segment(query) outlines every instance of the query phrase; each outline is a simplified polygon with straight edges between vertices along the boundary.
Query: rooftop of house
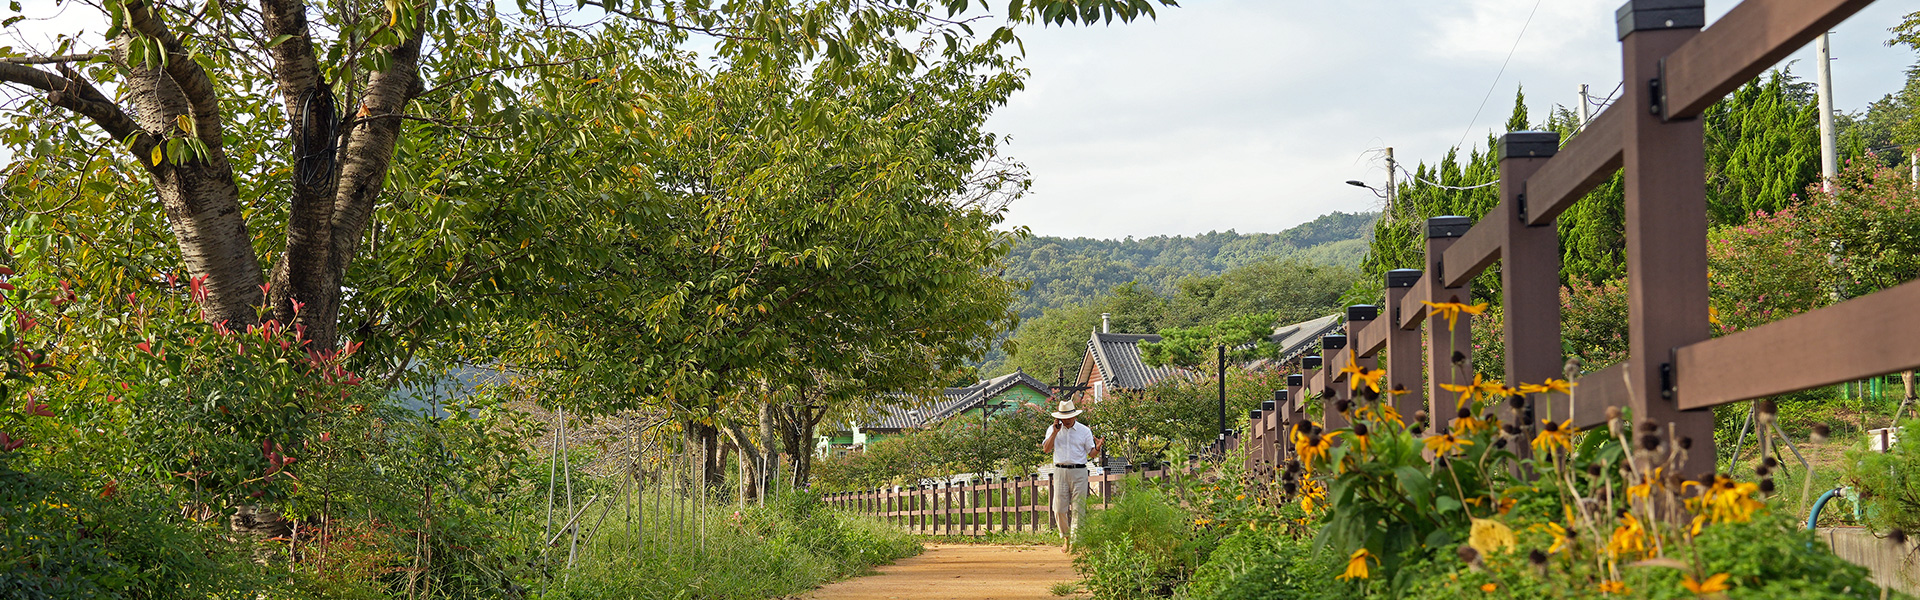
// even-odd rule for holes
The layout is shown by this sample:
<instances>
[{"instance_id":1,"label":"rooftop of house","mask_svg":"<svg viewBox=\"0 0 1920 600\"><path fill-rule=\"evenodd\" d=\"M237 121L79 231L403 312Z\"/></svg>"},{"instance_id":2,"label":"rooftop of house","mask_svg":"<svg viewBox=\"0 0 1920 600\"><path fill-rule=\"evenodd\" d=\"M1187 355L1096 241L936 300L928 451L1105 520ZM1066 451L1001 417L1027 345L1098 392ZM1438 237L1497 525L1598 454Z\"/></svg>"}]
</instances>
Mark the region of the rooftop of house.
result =
<instances>
[{"instance_id":1,"label":"rooftop of house","mask_svg":"<svg viewBox=\"0 0 1920 600\"><path fill-rule=\"evenodd\" d=\"M991 399L1018 385L1027 385L1043 394L1050 394L1050 386L1021 370L1014 373L978 382L969 386L944 388L939 396L931 399L904 394L892 394L895 401L875 410L873 414L860 422L859 427L864 430L902 430L922 427L939 422L977 406L985 399Z\"/></svg>"},{"instance_id":2,"label":"rooftop of house","mask_svg":"<svg viewBox=\"0 0 1920 600\"><path fill-rule=\"evenodd\" d=\"M1156 367L1145 364L1139 346L1140 342L1159 342L1163 338L1156 334L1105 333L1096 331L1092 333L1088 343L1088 350L1108 387L1119 389L1143 389L1179 370L1171 366Z\"/></svg>"}]
</instances>

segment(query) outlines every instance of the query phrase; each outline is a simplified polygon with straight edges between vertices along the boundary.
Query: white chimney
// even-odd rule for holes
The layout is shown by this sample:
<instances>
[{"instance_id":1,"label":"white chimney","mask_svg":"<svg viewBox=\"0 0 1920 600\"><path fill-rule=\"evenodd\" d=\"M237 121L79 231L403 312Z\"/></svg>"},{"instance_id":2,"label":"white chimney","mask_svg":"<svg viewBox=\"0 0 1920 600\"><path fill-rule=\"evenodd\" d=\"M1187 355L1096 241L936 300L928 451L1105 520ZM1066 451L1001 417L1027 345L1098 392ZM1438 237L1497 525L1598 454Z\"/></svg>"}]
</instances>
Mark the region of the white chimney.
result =
<instances>
[{"instance_id":1,"label":"white chimney","mask_svg":"<svg viewBox=\"0 0 1920 600\"><path fill-rule=\"evenodd\" d=\"M1102 324L1101 329L1101 333L1107 333L1109 330L1109 321L1110 313L1101 313Z\"/></svg>"}]
</instances>

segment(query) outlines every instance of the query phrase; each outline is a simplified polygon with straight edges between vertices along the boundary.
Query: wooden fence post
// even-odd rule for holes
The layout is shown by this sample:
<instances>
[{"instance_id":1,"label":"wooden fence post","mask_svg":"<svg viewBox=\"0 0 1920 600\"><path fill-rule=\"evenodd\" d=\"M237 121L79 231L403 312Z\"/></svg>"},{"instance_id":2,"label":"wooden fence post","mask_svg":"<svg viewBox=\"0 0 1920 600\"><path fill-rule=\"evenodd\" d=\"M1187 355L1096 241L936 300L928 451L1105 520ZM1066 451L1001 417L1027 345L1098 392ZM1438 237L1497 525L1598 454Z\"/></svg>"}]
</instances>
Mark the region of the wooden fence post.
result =
<instances>
[{"instance_id":1,"label":"wooden fence post","mask_svg":"<svg viewBox=\"0 0 1920 600\"><path fill-rule=\"evenodd\" d=\"M1319 371L1323 382L1322 389L1326 391L1324 406L1323 429L1330 430L1347 427L1349 423L1348 416L1335 409L1341 400L1351 400L1350 391L1336 365L1344 365L1348 336L1341 334L1333 334L1322 337L1322 349L1323 365Z\"/></svg>"},{"instance_id":2,"label":"wooden fence post","mask_svg":"<svg viewBox=\"0 0 1920 600\"><path fill-rule=\"evenodd\" d=\"M1415 269L1394 269L1385 273L1385 296L1381 310L1388 321L1385 352L1387 374L1382 386L1389 390L1401 390L1405 392L1394 397L1393 404L1404 420L1411 420L1417 412L1425 408L1425 388L1422 378L1423 366L1421 355L1423 345L1421 331L1416 322L1409 327L1404 317L1406 297L1422 276L1422 271Z\"/></svg>"},{"instance_id":3,"label":"wooden fence post","mask_svg":"<svg viewBox=\"0 0 1920 600\"><path fill-rule=\"evenodd\" d=\"M1664 121L1662 59L1698 34L1704 22L1703 2L1686 7L1641 8L1629 2L1618 25L1623 47L1623 95L1619 103L1631 117L1622 139L1625 194L1626 257L1629 283L1630 349L1627 372L1633 417L1638 421L1673 425L1676 439L1668 440L1664 426L1659 433L1663 443L1690 443L1689 457L1681 475L1696 476L1715 470L1712 410L1680 411L1673 398L1673 355L1677 348L1709 339L1707 261L1707 209L1705 195L1703 124L1699 118Z\"/></svg>"},{"instance_id":4,"label":"wooden fence post","mask_svg":"<svg viewBox=\"0 0 1920 600\"><path fill-rule=\"evenodd\" d=\"M1463 313L1459 315L1449 331L1449 322L1435 314L1427 314L1426 326L1429 336L1427 347L1428 388L1430 430L1436 433L1445 431L1448 423L1458 415L1457 393L1440 388L1442 384L1465 385L1473 382L1471 326L1471 317ZM1408 301L1472 303L1471 281L1455 287L1445 287L1445 250L1472 227L1467 217L1453 216L1440 216L1426 219L1426 258L1429 267L1424 278L1426 289L1409 294ZM1421 305L1422 313L1430 313Z\"/></svg>"},{"instance_id":5,"label":"wooden fence post","mask_svg":"<svg viewBox=\"0 0 1920 600\"><path fill-rule=\"evenodd\" d=\"M1562 375L1560 292L1560 251L1556 223L1551 220L1539 225L1528 225L1525 182L1558 152L1560 137L1556 132L1524 131L1501 135L1498 149L1501 201L1492 218L1505 220L1505 239L1500 252L1504 321L1505 365L1507 384L1516 388L1523 383L1539 384ZM1535 405L1538 399L1532 397L1513 419L1523 431L1534 432L1540 425L1538 416L1551 413L1550 397L1545 412ZM1522 443L1515 451L1526 457L1530 446ZM1562 421L1570 415L1557 416Z\"/></svg>"}]
</instances>

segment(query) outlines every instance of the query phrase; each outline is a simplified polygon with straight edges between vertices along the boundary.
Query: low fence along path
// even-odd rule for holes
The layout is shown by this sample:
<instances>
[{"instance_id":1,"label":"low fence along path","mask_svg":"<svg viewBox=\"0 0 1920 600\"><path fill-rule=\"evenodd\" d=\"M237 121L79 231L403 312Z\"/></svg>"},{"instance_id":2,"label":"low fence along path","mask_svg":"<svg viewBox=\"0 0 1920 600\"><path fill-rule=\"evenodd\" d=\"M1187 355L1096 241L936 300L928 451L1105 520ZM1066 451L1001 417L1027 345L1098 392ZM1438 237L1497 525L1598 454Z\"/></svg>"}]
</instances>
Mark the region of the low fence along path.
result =
<instances>
[{"instance_id":1,"label":"low fence along path","mask_svg":"<svg viewBox=\"0 0 1920 600\"><path fill-rule=\"evenodd\" d=\"M880 568L878 574L855 578L823 587L805 597L811 600L1031 600L1053 599L1051 585L1077 579L1070 556L1055 546L935 545L928 545L925 553Z\"/></svg>"}]
</instances>

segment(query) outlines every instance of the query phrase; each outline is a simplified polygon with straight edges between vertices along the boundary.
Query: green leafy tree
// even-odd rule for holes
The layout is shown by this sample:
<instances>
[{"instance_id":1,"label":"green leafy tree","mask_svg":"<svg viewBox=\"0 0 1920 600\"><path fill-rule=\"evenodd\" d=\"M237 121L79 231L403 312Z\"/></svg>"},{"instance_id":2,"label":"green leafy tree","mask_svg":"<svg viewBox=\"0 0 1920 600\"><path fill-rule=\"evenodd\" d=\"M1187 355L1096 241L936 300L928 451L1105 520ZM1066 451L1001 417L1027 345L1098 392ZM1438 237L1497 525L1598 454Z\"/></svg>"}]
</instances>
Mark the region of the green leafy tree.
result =
<instances>
[{"instance_id":1,"label":"green leafy tree","mask_svg":"<svg viewBox=\"0 0 1920 600\"><path fill-rule=\"evenodd\" d=\"M1173 366L1186 370L1195 370L1208 365L1219 367L1217 347L1226 347L1226 360L1237 363L1272 357L1279 350L1269 339L1276 321L1273 313L1255 313L1226 318L1208 325L1163 330L1161 342L1141 342L1140 347L1143 361L1152 366Z\"/></svg>"}]
</instances>

